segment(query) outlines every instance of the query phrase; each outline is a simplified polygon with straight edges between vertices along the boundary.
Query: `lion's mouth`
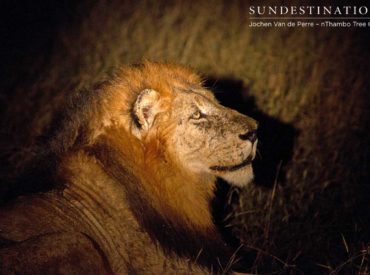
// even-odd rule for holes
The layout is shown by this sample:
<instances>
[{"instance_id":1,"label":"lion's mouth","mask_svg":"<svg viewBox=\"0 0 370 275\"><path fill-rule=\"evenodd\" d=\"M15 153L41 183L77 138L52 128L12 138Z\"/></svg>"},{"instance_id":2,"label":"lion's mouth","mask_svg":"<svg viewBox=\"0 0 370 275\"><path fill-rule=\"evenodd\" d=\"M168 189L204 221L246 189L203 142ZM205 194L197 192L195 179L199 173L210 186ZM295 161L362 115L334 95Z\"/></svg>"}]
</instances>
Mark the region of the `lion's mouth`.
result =
<instances>
[{"instance_id":1,"label":"lion's mouth","mask_svg":"<svg viewBox=\"0 0 370 275\"><path fill-rule=\"evenodd\" d=\"M254 157L250 156L248 158L239 164L230 166L211 166L210 169L215 171L222 172L230 172L238 170L252 163Z\"/></svg>"}]
</instances>

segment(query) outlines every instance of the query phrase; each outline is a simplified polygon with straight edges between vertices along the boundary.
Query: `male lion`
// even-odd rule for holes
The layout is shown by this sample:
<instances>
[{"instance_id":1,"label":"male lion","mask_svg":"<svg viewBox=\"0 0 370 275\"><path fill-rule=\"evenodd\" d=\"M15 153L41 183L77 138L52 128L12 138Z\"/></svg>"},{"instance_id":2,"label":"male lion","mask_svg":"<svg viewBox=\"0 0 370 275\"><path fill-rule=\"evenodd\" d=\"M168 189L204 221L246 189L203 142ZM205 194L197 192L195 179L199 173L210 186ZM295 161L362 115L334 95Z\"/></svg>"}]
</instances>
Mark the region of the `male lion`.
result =
<instances>
[{"instance_id":1,"label":"male lion","mask_svg":"<svg viewBox=\"0 0 370 275\"><path fill-rule=\"evenodd\" d=\"M64 108L62 117L51 131L48 139L39 154L35 171L28 174L28 180L53 181L57 187L51 191L17 198L0 211L0 240L3 244L0 253L0 273L45 273L147 274L216 273L227 272L233 264L235 248L224 242L213 221L210 208L210 203L214 195L216 177L220 177L232 184L242 187L253 178L251 163L255 155L257 139L256 134L257 123L252 119L219 104L211 92L201 86L201 79L190 70L181 66L145 62L139 65L121 68L113 77L90 91L75 95L68 106Z\"/></svg>"}]
</instances>

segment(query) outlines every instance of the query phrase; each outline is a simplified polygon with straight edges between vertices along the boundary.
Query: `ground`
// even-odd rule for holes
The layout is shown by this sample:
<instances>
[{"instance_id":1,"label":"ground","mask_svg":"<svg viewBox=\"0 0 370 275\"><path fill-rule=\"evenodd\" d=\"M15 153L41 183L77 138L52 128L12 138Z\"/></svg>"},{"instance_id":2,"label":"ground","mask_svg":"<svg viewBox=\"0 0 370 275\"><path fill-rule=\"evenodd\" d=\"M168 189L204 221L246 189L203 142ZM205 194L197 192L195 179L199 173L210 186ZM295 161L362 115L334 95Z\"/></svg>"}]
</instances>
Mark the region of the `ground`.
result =
<instances>
[{"instance_id":1,"label":"ground","mask_svg":"<svg viewBox=\"0 0 370 275\"><path fill-rule=\"evenodd\" d=\"M6 0L0 10L5 22L2 26L0 98L1 138L1 190L11 188L6 184L17 171L18 162L29 154L27 147L49 122L55 110L64 100L67 94L79 89L87 89L115 65L139 62L143 59L174 62L191 66L204 75L207 85L214 89L221 102L255 118L260 121L260 156L255 164L256 181L244 190L232 190L232 207L236 211L226 222L247 247L265 256L262 262L255 262L256 271L262 268L279 273L336 273L353 274L369 272L370 216L369 164L370 154L369 57L370 39L369 30L348 29L274 28L248 28L248 4L243 1L236 1L230 4L225 1L122 1L98 1L94 3L66 1L53 1L37 6L30 2L17 6Z\"/></svg>"}]
</instances>

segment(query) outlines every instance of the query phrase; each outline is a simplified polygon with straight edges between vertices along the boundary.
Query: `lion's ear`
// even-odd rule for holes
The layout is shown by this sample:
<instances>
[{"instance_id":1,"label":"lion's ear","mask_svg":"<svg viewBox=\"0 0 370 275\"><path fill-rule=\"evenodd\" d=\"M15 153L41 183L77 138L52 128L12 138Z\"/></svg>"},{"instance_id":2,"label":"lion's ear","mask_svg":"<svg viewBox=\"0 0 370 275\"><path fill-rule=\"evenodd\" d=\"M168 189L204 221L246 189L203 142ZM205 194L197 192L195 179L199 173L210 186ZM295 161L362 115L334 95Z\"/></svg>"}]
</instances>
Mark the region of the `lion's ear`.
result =
<instances>
[{"instance_id":1,"label":"lion's ear","mask_svg":"<svg viewBox=\"0 0 370 275\"><path fill-rule=\"evenodd\" d=\"M161 112L160 95L158 92L152 89L146 89L141 91L138 96L134 104L133 109L133 114L135 122L140 130L144 131L148 131L152 126L155 118L158 113Z\"/></svg>"}]
</instances>

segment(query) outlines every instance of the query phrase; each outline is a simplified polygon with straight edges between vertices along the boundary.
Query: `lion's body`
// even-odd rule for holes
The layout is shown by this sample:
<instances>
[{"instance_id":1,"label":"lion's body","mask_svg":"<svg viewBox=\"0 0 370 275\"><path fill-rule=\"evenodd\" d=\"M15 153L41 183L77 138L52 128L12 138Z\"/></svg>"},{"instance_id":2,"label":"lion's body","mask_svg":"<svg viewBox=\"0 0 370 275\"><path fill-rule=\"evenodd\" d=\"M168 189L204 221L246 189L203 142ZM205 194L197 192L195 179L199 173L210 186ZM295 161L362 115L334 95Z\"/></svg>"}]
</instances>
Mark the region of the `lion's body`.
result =
<instances>
[{"instance_id":1,"label":"lion's body","mask_svg":"<svg viewBox=\"0 0 370 275\"><path fill-rule=\"evenodd\" d=\"M60 123L54 127L46 144L48 161L55 163L48 176L63 187L43 194L19 198L0 212L0 238L10 241L0 255L8 255L11 250L16 254L16 244L59 233L76 236L77 242L60 243L61 250L72 251L80 249L85 258L84 262L93 261L104 273L128 274L181 274L226 271L230 268L234 250L223 241L214 224L210 207L217 175L240 186L250 181L252 174L250 162L255 153L255 139L248 136L248 142L245 132L253 132L257 126L254 121L218 104L211 93L202 88L199 77L189 70L180 66L146 63L139 66L122 68L115 77L91 91L82 93L73 98L69 107L65 109ZM46 251L43 258L30 261L30 270L42 270L50 260ZM1 268L8 271L14 262L14 257L7 257ZM83 263L70 263L72 267ZM94 261L91 257L100 258Z\"/></svg>"},{"instance_id":2,"label":"lion's body","mask_svg":"<svg viewBox=\"0 0 370 275\"><path fill-rule=\"evenodd\" d=\"M106 175L95 161L85 156L79 155L69 159L68 177L70 181L69 187L64 189L62 193L56 192L36 196L19 198L15 204L10 205L0 215L2 233L0 234L3 238L19 242L31 239L35 236L45 236L56 232L63 234L68 233L79 241L86 235L92 239L109 263L109 268L104 267L102 260L98 268L109 274L111 269L114 274L129 274L133 272L139 274L173 274L177 272L186 274L190 271L195 273L206 274L206 271L187 262L165 254L163 250L159 249L139 224L129 207L127 198L122 186ZM50 261L49 257L52 258L52 251L45 251L46 258L37 259L31 258L26 270L34 269L38 271L51 270L46 267L39 268L37 261ZM74 263L83 267L92 261L96 258L94 249L82 247L78 254L85 254L84 262ZM60 250L71 251L71 244L62 242L58 246ZM10 258L8 265L15 270L14 259ZM70 270L64 267L65 274L70 274ZM55 238L50 238L51 243L55 242ZM103 274L96 270L94 274ZM60 271L64 269L54 269Z\"/></svg>"}]
</instances>

